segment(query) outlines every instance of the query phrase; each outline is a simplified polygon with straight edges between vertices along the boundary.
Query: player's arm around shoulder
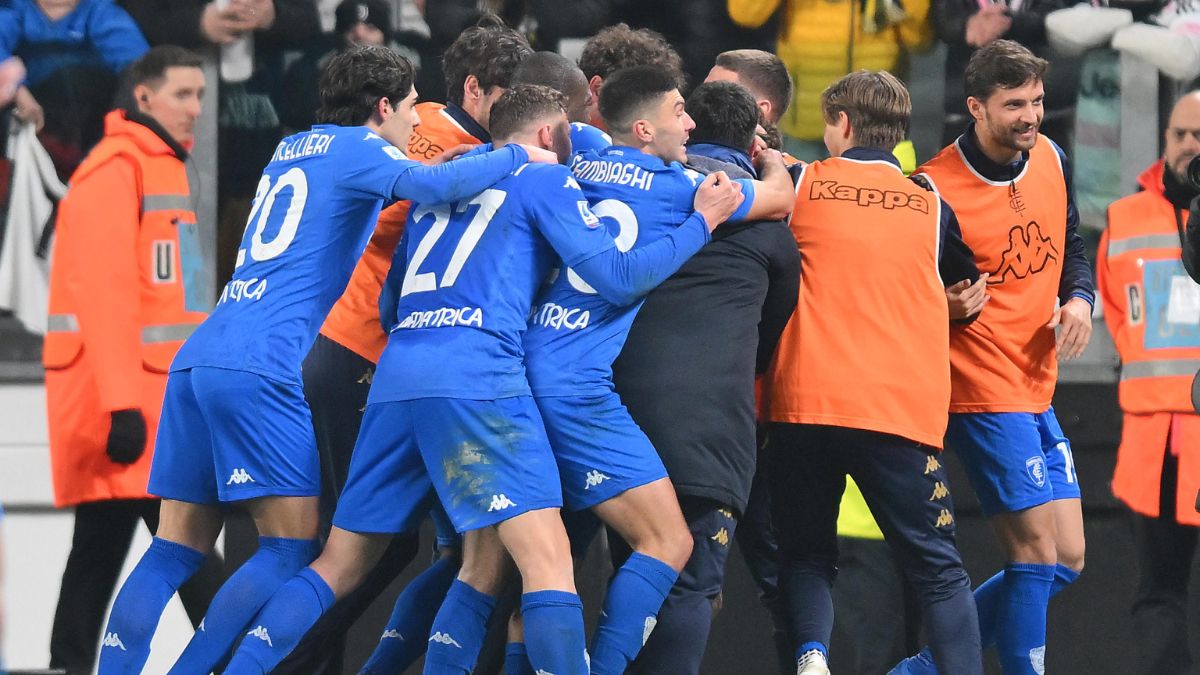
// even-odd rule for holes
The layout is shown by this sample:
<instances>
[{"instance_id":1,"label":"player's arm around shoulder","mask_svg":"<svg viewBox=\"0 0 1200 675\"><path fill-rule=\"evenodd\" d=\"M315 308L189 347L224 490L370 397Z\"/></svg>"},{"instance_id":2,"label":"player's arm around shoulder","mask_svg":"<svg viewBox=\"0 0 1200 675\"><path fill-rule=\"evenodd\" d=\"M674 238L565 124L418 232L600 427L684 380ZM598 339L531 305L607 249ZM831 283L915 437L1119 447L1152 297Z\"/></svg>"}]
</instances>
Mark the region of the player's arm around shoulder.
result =
<instances>
[{"instance_id":1,"label":"player's arm around shoulder","mask_svg":"<svg viewBox=\"0 0 1200 675\"><path fill-rule=\"evenodd\" d=\"M753 194L746 195L746 199L751 202L746 210L745 220L779 220L787 218L792 211L795 201L795 190L793 181L781 154L775 150L766 149L759 152L755 158L756 168L761 178L752 182Z\"/></svg>"}]
</instances>

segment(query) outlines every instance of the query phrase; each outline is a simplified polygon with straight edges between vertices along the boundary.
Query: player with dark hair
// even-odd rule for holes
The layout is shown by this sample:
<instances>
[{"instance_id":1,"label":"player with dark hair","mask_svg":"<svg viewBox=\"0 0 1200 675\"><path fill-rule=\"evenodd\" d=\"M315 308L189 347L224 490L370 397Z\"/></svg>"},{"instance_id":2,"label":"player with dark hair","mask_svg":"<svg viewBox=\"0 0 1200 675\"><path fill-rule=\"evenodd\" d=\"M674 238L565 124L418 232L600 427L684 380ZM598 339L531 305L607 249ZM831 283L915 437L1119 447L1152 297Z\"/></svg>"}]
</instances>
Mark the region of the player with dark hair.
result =
<instances>
[{"instance_id":1,"label":"player with dark hair","mask_svg":"<svg viewBox=\"0 0 1200 675\"><path fill-rule=\"evenodd\" d=\"M620 398L662 457L693 539L693 551L661 609L653 633L627 672L693 675L699 672L732 541L746 517L756 463L755 374L764 372L796 303L800 258L787 224L780 221L724 222L713 232L713 241L648 296L613 367L613 380ZM722 82L700 85L689 97L685 108L697 125L689 135L687 166L708 174L723 170L733 178L753 177L750 142L759 115L753 97L736 84ZM608 537L615 567L623 564L631 549L614 532Z\"/></svg>"},{"instance_id":2,"label":"player with dark hair","mask_svg":"<svg viewBox=\"0 0 1200 675\"><path fill-rule=\"evenodd\" d=\"M917 171L956 211L964 237L987 277L988 305L975 325L951 329L950 358L952 389L946 444L958 453L982 508L1006 552L1005 568L974 590L983 645L995 644L1004 675L1044 673L1047 607L1051 597L1076 580L1083 567L1085 545L1080 493L1070 446L1053 412L1052 399L1058 372L1057 359L1077 358L1090 340L1094 287L1070 187L1072 174L1064 151L1039 132L1045 96L1043 79L1049 64L1015 42L999 39L974 52L965 70L966 105L973 119L966 132ZM896 673L936 673L926 651L896 667ZM956 672L938 663L937 671Z\"/></svg>"},{"instance_id":3,"label":"player with dark hair","mask_svg":"<svg viewBox=\"0 0 1200 675\"><path fill-rule=\"evenodd\" d=\"M747 88L754 96L764 119L773 125L777 124L791 103L793 91L792 80L785 66L778 56L769 52L753 49L738 49L719 54L705 81L733 81Z\"/></svg>"},{"instance_id":4,"label":"player with dark hair","mask_svg":"<svg viewBox=\"0 0 1200 675\"><path fill-rule=\"evenodd\" d=\"M595 98L581 69L568 59L554 52L537 52L523 62L517 69L513 77L514 84L542 84L563 93L567 98L567 113L571 126L572 152L578 153L590 150L599 150L611 146L611 136L588 123L590 108L595 104Z\"/></svg>"},{"instance_id":5,"label":"player with dark hair","mask_svg":"<svg viewBox=\"0 0 1200 675\"><path fill-rule=\"evenodd\" d=\"M618 70L636 66L654 66L662 69L676 79L677 89L684 89L685 79L682 70L682 59L661 34L646 28L633 29L622 22L602 30L588 40L580 57L579 65L586 79L593 98L589 109L589 123L598 128L605 129L605 121L598 108L600 90L605 80Z\"/></svg>"},{"instance_id":6,"label":"player with dark hair","mask_svg":"<svg viewBox=\"0 0 1200 675\"><path fill-rule=\"evenodd\" d=\"M429 168L407 159L397 146L407 142L416 120L412 64L387 48L361 47L336 55L322 72L320 119L333 122L281 140L261 179L232 280L225 287L215 310L188 338L171 365L149 491L163 498L159 532L116 598L106 631L99 671L105 675L139 672L148 654L152 635L166 602L208 555L222 526L222 503L244 502L260 533L259 549L223 586L173 672L206 672L220 662L270 594L317 555L318 461L311 418L301 387L300 365L321 321L347 281L383 202L420 195L443 201L477 193L529 160L557 160L543 150L518 146Z\"/></svg>"},{"instance_id":7,"label":"player with dark hair","mask_svg":"<svg viewBox=\"0 0 1200 675\"><path fill-rule=\"evenodd\" d=\"M756 129L759 123L759 112L752 95L744 86L730 82L711 82L700 85L689 96L686 103L686 110L696 124L689 134L688 153L718 159L734 164L753 176L754 170L748 153L754 142Z\"/></svg>"},{"instance_id":8,"label":"player with dark hair","mask_svg":"<svg viewBox=\"0 0 1200 675\"><path fill-rule=\"evenodd\" d=\"M404 200L382 210L374 231L344 291L329 313L302 367L306 398L311 408L322 469L321 531L327 534L339 496L343 492L376 363L388 340L379 320L378 297L411 204ZM508 87L520 63L532 53L522 35L487 17L461 33L448 50L456 61L453 78L447 81L459 103L420 103L414 108L422 123L415 128L406 145L408 158L427 163L438 160L444 150L460 145L478 145L490 141L488 97L474 96L482 87L494 95ZM275 669L278 674L311 675L319 663L340 672L339 655L346 631L416 556L419 543L416 531L398 535L358 589L338 602ZM383 634L427 634L437 609L426 598L442 598L453 580L460 557L459 542L445 518L434 509L439 559L406 587ZM385 672L401 671L425 652L425 642L383 637L368 664Z\"/></svg>"},{"instance_id":9,"label":"player with dark hair","mask_svg":"<svg viewBox=\"0 0 1200 675\"><path fill-rule=\"evenodd\" d=\"M486 129L490 109L510 84L513 75L520 63L534 53L524 36L496 20L483 19L478 25L463 32L445 51L442 58L443 70L446 86L447 101L466 110Z\"/></svg>"},{"instance_id":10,"label":"player with dark hair","mask_svg":"<svg viewBox=\"0 0 1200 675\"><path fill-rule=\"evenodd\" d=\"M568 260L566 268L541 294L525 338L529 379L562 476L564 503L572 511L588 509L625 538L635 551L612 579L591 650L591 672L606 675L624 672L653 628L657 611L690 555L693 542L660 458L613 391L610 369L641 302L620 306L610 304L580 277ZM640 66L617 71L604 84L599 107L616 145L599 152L587 152L574 158L572 173L619 247L636 252L674 233L688 213L702 183L729 181L721 172L706 179L679 164L692 123L686 113L675 73L655 66ZM785 215L792 199L792 185L777 154L761 181L736 181L747 197L732 219Z\"/></svg>"},{"instance_id":11,"label":"player with dark hair","mask_svg":"<svg viewBox=\"0 0 1200 675\"><path fill-rule=\"evenodd\" d=\"M453 648L428 652L425 673L468 673L474 666L507 549L523 578L523 601L532 661L544 671L573 675L585 674L582 616L575 591L569 549L559 514L561 492L548 442L526 381L520 342L536 289L559 253L614 302L630 302L676 269L708 239L706 221L732 212L737 191L712 183L696 201L701 212L658 247L624 255L600 227L565 166L527 167L516 171L490 189L455 204L414 204L389 277L389 297L397 297L396 318L371 392L350 475L328 544L320 558L280 590L255 622L272 640L245 640L226 673L267 672L334 600L354 587L382 551L392 533L411 530L434 490L457 529L464 534L464 565L435 622L429 642ZM495 114L496 145L521 141L568 156L569 140L562 95L548 88L520 84L498 99Z\"/></svg>"}]
</instances>

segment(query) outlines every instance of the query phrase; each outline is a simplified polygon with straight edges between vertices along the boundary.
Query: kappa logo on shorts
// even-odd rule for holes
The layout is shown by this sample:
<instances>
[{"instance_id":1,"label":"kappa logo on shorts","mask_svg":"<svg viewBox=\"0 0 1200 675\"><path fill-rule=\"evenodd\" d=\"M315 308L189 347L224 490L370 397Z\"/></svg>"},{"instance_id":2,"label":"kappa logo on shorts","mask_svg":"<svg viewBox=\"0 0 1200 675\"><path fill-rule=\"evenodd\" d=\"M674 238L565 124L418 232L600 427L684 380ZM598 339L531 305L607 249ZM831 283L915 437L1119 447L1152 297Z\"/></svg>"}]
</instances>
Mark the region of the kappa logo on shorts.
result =
<instances>
[{"instance_id":1,"label":"kappa logo on shorts","mask_svg":"<svg viewBox=\"0 0 1200 675\"><path fill-rule=\"evenodd\" d=\"M610 479L610 477L602 473L598 470L593 470L586 473L585 491L597 486L604 481Z\"/></svg>"},{"instance_id":2,"label":"kappa logo on shorts","mask_svg":"<svg viewBox=\"0 0 1200 675\"><path fill-rule=\"evenodd\" d=\"M934 455L928 455L924 475L927 475L940 469L941 467L940 463Z\"/></svg>"},{"instance_id":3,"label":"kappa logo on shorts","mask_svg":"<svg viewBox=\"0 0 1200 675\"><path fill-rule=\"evenodd\" d=\"M260 624L254 628L254 629L247 633L247 636L252 636L266 642L269 646L273 647L273 643L267 630L264 626Z\"/></svg>"},{"instance_id":4,"label":"kappa logo on shorts","mask_svg":"<svg viewBox=\"0 0 1200 675\"><path fill-rule=\"evenodd\" d=\"M395 639L404 640L403 635L394 629L389 629L384 632L381 637L380 641L388 639Z\"/></svg>"},{"instance_id":5,"label":"kappa logo on shorts","mask_svg":"<svg viewBox=\"0 0 1200 675\"><path fill-rule=\"evenodd\" d=\"M944 498L949 495L949 490L943 482L939 481L935 483L935 485L932 494L928 501L936 501Z\"/></svg>"},{"instance_id":6,"label":"kappa logo on shorts","mask_svg":"<svg viewBox=\"0 0 1200 675\"><path fill-rule=\"evenodd\" d=\"M492 496L488 512L492 512L506 509L517 505L504 494L497 494Z\"/></svg>"},{"instance_id":7,"label":"kappa logo on shorts","mask_svg":"<svg viewBox=\"0 0 1200 675\"><path fill-rule=\"evenodd\" d=\"M1046 480L1046 472L1044 459L1041 455L1027 458L1025 463L1027 474L1033 482L1038 488L1044 487Z\"/></svg>"},{"instance_id":8,"label":"kappa logo on shorts","mask_svg":"<svg viewBox=\"0 0 1200 675\"><path fill-rule=\"evenodd\" d=\"M935 522L935 527L939 528L953 525L954 521L954 518L949 509L941 509L941 510Z\"/></svg>"},{"instance_id":9,"label":"kappa logo on shorts","mask_svg":"<svg viewBox=\"0 0 1200 675\"><path fill-rule=\"evenodd\" d=\"M241 485L247 483L252 483L256 482L248 473L244 468L235 468L231 474L227 482L227 485Z\"/></svg>"},{"instance_id":10,"label":"kappa logo on shorts","mask_svg":"<svg viewBox=\"0 0 1200 675\"><path fill-rule=\"evenodd\" d=\"M114 632L107 632L102 642L102 647L116 647L123 651L127 651L125 647L120 639L118 634Z\"/></svg>"},{"instance_id":11,"label":"kappa logo on shorts","mask_svg":"<svg viewBox=\"0 0 1200 675\"><path fill-rule=\"evenodd\" d=\"M727 547L729 543L729 537L727 528L723 527L709 539L716 542L722 546Z\"/></svg>"},{"instance_id":12,"label":"kappa logo on shorts","mask_svg":"<svg viewBox=\"0 0 1200 675\"><path fill-rule=\"evenodd\" d=\"M437 630L429 639L428 642L436 642L444 645L451 646L462 649L462 646L452 637L448 634Z\"/></svg>"}]
</instances>

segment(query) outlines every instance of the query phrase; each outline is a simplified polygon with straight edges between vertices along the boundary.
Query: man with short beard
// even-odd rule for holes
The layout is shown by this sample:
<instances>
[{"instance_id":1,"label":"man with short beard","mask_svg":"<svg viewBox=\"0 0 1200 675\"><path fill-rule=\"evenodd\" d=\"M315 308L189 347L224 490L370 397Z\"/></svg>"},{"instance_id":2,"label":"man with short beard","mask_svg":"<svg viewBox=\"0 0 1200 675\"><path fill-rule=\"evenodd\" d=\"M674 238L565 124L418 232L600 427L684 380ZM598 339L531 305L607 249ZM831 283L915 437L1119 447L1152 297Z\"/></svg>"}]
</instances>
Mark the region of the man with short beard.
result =
<instances>
[{"instance_id":1,"label":"man with short beard","mask_svg":"<svg viewBox=\"0 0 1200 675\"><path fill-rule=\"evenodd\" d=\"M1200 192L1187 182L1187 166L1200 152L1200 92L1193 91L1176 102L1165 131L1165 156L1140 175L1142 191L1114 202L1108 209L1108 224L1097 253L1097 283L1104 299L1105 317L1122 363L1119 386L1123 433L1112 483L1113 494L1130 508L1138 563L1138 589L1131 609L1139 673L1173 675L1193 672L1188 647L1187 592L1200 518L1192 504L1200 485L1196 463L1200 458L1200 418L1194 412L1190 394L1193 377L1200 364L1200 332L1194 311L1187 311L1187 299L1197 297L1200 288L1188 280L1181 259L1180 229L1189 206Z\"/></svg>"},{"instance_id":2,"label":"man with short beard","mask_svg":"<svg viewBox=\"0 0 1200 675\"><path fill-rule=\"evenodd\" d=\"M975 589L983 647L995 642L1004 675L1044 673L1047 603L1052 595L1074 581L1083 567L1084 537L1079 488L1069 444L1054 415L1051 401L1057 377L1056 355L1066 361L1080 355L1090 339L1094 291L1083 242L1077 233L1078 215L1070 191L1071 171L1063 150L1037 131L1043 119L1044 79L1048 63L1014 42L999 39L975 52L964 73L967 105L973 120L965 133L917 171L957 213L963 236L986 280L987 303L975 323L951 327L950 353L952 390L946 443L958 453L982 507L1006 552L1005 569ZM894 673L935 673L927 650L894 669ZM957 286L947 290L953 304L963 291ZM978 284L966 289L967 295L984 291Z\"/></svg>"}]
</instances>

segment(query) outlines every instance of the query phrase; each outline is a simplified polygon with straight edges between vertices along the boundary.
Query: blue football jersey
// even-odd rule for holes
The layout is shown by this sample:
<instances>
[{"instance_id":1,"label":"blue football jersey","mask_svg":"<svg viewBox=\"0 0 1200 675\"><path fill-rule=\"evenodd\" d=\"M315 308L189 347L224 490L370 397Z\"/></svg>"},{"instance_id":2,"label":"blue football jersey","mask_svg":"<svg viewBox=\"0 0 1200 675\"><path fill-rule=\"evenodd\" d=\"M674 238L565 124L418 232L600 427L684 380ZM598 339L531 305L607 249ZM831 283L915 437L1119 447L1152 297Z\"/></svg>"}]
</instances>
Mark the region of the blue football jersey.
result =
<instances>
[{"instance_id":1,"label":"blue football jersey","mask_svg":"<svg viewBox=\"0 0 1200 675\"><path fill-rule=\"evenodd\" d=\"M619 353L642 301L621 308L607 302L569 268L539 293L525 338L528 377L534 396L574 395L612 390L611 365ZM676 162L666 164L659 158L628 147L614 146L598 152L586 152L576 155L571 168L589 202L592 212L600 218L622 252L649 244L679 226L692 213L695 193L705 176ZM739 180L746 198L729 220L743 220L753 201L754 192L751 180Z\"/></svg>"},{"instance_id":2,"label":"blue football jersey","mask_svg":"<svg viewBox=\"0 0 1200 675\"><path fill-rule=\"evenodd\" d=\"M579 154L591 151L599 152L612 146L612 139L607 133L594 126L584 123L577 122L570 124L570 137L572 144L573 154Z\"/></svg>"},{"instance_id":3,"label":"blue football jersey","mask_svg":"<svg viewBox=\"0 0 1200 675\"><path fill-rule=\"evenodd\" d=\"M591 213L581 190L565 165L528 164L472 199L441 205L413 203L388 286L402 273L395 324L380 360L369 395L370 403L440 397L486 400L529 394L522 340L535 294L560 258L576 264L613 248L615 243Z\"/></svg>"},{"instance_id":4,"label":"blue football jersey","mask_svg":"<svg viewBox=\"0 0 1200 675\"><path fill-rule=\"evenodd\" d=\"M289 383L300 383L300 366L330 308L342 293L370 235L384 202L421 195L451 199L479 192L520 166L528 158L523 149L458 160L432 168L419 164L367 128L320 125L281 140L260 179L232 278L224 288L214 311L184 344L172 364L171 371L203 366L244 370Z\"/></svg>"}]
</instances>

